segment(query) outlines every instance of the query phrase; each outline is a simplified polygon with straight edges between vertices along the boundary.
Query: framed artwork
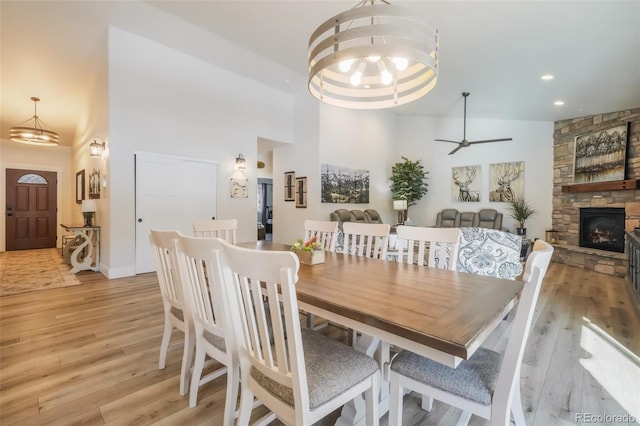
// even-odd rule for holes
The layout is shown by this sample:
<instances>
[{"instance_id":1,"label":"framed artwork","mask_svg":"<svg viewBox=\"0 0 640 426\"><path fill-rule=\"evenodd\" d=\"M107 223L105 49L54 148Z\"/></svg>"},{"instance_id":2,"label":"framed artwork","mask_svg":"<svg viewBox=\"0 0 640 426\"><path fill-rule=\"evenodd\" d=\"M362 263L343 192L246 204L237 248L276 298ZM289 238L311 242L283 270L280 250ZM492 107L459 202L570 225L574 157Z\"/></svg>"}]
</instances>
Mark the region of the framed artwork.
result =
<instances>
[{"instance_id":1,"label":"framed artwork","mask_svg":"<svg viewBox=\"0 0 640 426\"><path fill-rule=\"evenodd\" d=\"M93 169L93 170L89 177L89 199L100 199L100 189L101 185L100 170L98 169Z\"/></svg>"},{"instance_id":2,"label":"framed artwork","mask_svg":"<svg viewBox=\"0 0 640 426\"><path fill-rule=\"evenodd\" d=\"M490 178L489 185L489 201L494 202L509 202L515 199L524 199L524 162L511 162L490 164L489 169Z\"/></svg>"},{"instance_id":3,"label":"framed artwork","mask_svg":"<svg viewBox=\"0 0 640 426\"><path fill-rule=\"evenodd\" d=\"M296 200L294 192L295 192L295 171L284 172L284 201L294 201Z\"/></svg>"},{"instance_id":4,"label":"framed artwork","mask_svg":"<svg viewBox=\"0 0 640 426\"><path fill-rule=\"evenodd\" d=\"M76 203L80 204L83 202L81 201L85 199L85 171L84 169L76 173Z\"/></svg>"},{"instance_id":5,"label":"framed artwork","mask_svg":"<svg viewBox=\"0 0 640 426\"><path fill-rule=\"evenodd\" d=\"M369 203L369 184L370 178L368 170L362 170L345 167L326 164L321 164L321 203Z\"/></svg>"},{"instance_id":6,"label":"framed artwork","mask_svg":"<svg viewBox=\"0 0 640 426\"><path fill-rule=\"evenodd\" d=\"M581 135L575 138L574 153L573 183L589 183L609 181L624 180L626 176L626 167L627 149L629 138L629 122L611 128Z\"/></svg>"},{"instance_id":7,"label":"framed artwork","mask_svg":"<svg viewBox=\"0 0 640 426\"><path fill-rule=\"evenodd\" d=\"M296 208L307 208L307 177L297 177L295 180L296 184L295 189L295 196Z\"/></svg>"},{"instance_id":8,"label":"framed artwork","mask_svg":"<svg viewBox=\"0 0 640 426\"><path fill-rule=\"evenodd\" d=\"M231 178L231 198L248 198L248 179L244 178Z\"/></svg>"},{"instance_id":9,"label":"framed artwork","mask_svg":"<svg viewBox=\"0 0 640 426\"><path fill-rule=\"evenodd\" d=\"M452 167L452 179L451 183L452 197L452 202L480 202L481 178L481 165L475 165L471 166Z\"/></svg>"}]
</instances>

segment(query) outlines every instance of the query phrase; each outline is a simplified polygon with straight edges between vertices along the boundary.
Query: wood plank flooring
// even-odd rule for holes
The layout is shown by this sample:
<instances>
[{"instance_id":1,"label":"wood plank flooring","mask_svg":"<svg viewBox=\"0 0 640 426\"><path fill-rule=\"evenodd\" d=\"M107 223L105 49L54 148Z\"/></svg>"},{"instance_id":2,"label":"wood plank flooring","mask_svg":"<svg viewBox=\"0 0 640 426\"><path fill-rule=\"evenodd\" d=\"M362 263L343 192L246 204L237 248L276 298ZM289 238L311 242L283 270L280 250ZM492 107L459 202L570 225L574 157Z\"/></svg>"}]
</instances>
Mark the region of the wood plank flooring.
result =
<instances>
[{"instance_id":1,"label":"wood plank flooring","mask_svg":"<svg viewBox=\"0 0 640 426\"><path fill-rule=\"evenodd\" d=\"M162 306L155 273L108 281L99 273L84 272L77 275L83 285L18 295L0 297L0 425L138 425L157 424L180 425L221 424L225 390L225 376L201 387L198 406L190 410L187 396L181 397L178 391L181 350L170 351L165 370L158 370L158 358L163 322ZM579 413L612 416L630 414L640 419L640 321L631 305L623 279L595 273L553 262L544 283L522 367L521 386L527 424L544 426L582 423L575 416ZM413 393L405 396L403 425L454 425L459 411L437 402L430 414L421 410L419 396ZM506 342L503 334L509 326L505 321L485 345L502 350ZM331 327L326 331L337 338L347 338L344 331ZM485 420L473 416L470 425L485 425ZM335 415L320 423L326 426L336 420ZM389 424L385 415L380 421L383 426Z\"/></svg>"}]
</instances>

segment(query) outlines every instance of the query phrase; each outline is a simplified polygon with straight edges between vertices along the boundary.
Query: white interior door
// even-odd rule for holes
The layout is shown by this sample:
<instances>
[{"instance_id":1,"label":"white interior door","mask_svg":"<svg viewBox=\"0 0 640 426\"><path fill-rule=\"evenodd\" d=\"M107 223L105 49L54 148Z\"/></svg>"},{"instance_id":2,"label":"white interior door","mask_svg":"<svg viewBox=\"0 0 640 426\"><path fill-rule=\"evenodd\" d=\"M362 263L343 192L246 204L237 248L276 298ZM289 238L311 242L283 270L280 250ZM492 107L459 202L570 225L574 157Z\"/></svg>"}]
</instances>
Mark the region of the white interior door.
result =
<instances>
[{"instance_id":1,"label":"white interior door","mask_svg":"<svg viewBox=\"0 0 640 426\"><path fill-rule=\"evenodd\" d=\"M155 267L150 249L149 236L151 229L170 230L179 230L188 235L192 235L192 221L216 217L216 199L217 163L198 160L144 153L137 153L135 162L136 198L136 273L144 273L154 271Z\"/></svg>"}]
</instances>

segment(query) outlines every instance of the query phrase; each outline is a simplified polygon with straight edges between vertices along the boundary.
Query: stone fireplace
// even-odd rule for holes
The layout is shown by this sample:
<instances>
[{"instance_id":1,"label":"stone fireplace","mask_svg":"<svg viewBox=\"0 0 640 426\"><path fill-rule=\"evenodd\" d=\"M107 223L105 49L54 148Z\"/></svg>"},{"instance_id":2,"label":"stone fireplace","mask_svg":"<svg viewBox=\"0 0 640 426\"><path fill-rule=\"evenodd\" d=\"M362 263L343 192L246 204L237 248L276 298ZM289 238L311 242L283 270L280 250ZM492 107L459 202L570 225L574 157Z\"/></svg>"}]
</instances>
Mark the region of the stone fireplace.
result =
<instances>
[{"instance_id":1,"label":"stone fireplace","mask_svg":"<svg viewBox=\"0 0 640 426\"><path fill-rule=\"evenodd\" d=\"M558 232L553 259L555 261L603 273L623 277L627 276L627 263L624 251L624 242L619 246L619 225L615 225L617 236L609 236L610 231L601 231L602 227L610 224L586 225L587 230L591 235L581 235L582 230L580 214L583 209L615 209L623 213L616 218L618 224L622 221L623 231L631 231L640 225L640 189L636 189L637 185L626 187L608 188L604 190L593 190L567 191L562 188L573 185L573 162L575 138L580 135L606 129L629 122L629 141L627 147L626 179L640 179L640 107L635 109L558 121L554 125L554 178L552 228ZM592 242L581 243L581 237ZM615 239L615 244L604 240ZM615 246L617 251L611 251L611 246ZM597 218L589 220L598 222Z\"/></svg>"},{"instance_id":2,"label":"stone fireplace","mask_svg":"<svg viewBox=\"0 0 640 426\"><path fill-rule=\"evenodd\" d=\"M585 247L608 251L623 253L625 248L625 208L590 208L580 208L579 247Z\"/></svg>"}]
</instances>

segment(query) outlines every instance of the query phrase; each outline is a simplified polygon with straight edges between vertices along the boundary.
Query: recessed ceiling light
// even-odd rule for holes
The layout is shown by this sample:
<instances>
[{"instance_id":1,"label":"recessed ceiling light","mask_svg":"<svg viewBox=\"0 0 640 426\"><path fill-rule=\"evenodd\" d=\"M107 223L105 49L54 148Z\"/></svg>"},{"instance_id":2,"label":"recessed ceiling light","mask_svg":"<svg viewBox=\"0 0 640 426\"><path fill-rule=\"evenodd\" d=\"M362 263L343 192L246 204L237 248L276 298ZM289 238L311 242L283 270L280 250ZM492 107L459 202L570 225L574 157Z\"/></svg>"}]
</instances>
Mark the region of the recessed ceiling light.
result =
<instances>
[{"instance_id":1,"label":"recessed ceiling light","mask_svg":"<svg viewBox=\"0 0 640 426\"><path fill-rule=\"evenodd\" d=\"M554 76L550 74L546 74L542 76L541 79L547 81L554 79Z\"/></svg>"},{"instance_id":2,"label":"recessed ceiling light","mask_svg":"<svg viewBox=\"0 0 640 426\"><path fill-rule=\"evenodd\" d=\"M565 102L561 100L558 100L553 103L556 106L561 106L565 104Z\"/></svg>"}]
</instances>

